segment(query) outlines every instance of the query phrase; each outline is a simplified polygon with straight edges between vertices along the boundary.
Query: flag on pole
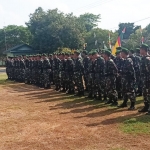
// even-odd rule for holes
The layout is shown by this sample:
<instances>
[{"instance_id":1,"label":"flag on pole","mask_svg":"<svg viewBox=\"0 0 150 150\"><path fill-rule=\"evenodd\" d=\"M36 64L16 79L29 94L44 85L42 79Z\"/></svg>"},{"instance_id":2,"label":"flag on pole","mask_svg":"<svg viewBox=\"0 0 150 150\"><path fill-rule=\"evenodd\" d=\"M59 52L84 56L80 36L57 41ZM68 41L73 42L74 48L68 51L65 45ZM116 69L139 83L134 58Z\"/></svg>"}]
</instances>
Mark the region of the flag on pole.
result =
<instances>
[{"instance_id":1,"label":"flag on pole","mask_svg":"<svg viewBox=\"0 0 150 150\"><path fill-rule=\"evenodd\" d=\"M110 32L109 33L109 44L110 50L112 48L111 43Z\"/></svg>"},{"instance_id":2,"label":"flag on pole","mask_svg":"<svg viewBox=\"0 0 150 150\"><path fill-rule=\"evenodd\" d=\"M112 50L112 54L115 55L116 51L116 48L121 46L121 41L123 40L123 36L126 30L126 27L125 27L120 35L121 36L118 36L116 43Z\"/></svg>"}]
</instances>

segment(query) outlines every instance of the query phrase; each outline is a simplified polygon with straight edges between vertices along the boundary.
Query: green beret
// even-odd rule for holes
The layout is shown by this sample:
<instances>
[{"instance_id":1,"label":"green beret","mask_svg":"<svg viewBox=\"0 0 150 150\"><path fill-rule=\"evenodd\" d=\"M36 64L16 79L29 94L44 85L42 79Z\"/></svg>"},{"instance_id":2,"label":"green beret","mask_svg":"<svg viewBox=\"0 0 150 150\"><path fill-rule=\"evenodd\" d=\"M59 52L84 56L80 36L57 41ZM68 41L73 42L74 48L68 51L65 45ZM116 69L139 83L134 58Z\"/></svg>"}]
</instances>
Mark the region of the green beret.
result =
<instances>
[{"instance_id":1,"label":"green beret","mask_svg":"<svg viewBox=\"0 0 150 150\"><path fill-rule=\"evenodd\" d=\"M120 50L122 49L122 47L118 47L115 49Z\"/></svg>"},{"instance_id":2,"label":"green beret","mask_svg":"<svg viewBox=\"0 0 150 150\"><path fill-rule=\"evenodd\" d=\"M120 53L121 51L119 49L117 52L116 50L116 55Z\"/></svg>"},{"instance_id":3,"label":"green beret","mask_svg":"<svg viewBox=\"0 0 150 150\"><path fill-rule=\"evenodd\" d=\"M148 50L149 46L147 44L143 43L140 48L146 50Z\"/></svg>"},{"instance_id":4,"label":"green beret","mask_svg":"<svg viewBox=\"0 0 150 150\"><path fill-rule=\"evenodd\" d=\"M122 48L121 52L122 52L128 55L129 54L129 50L126 48Z\"/></svg>"},{"instance_id":5,"label":"green beret","mask_svg":"<svg viewBox=\"0 0 150 150\"><path fill-rule=\"evenodd\" d=\"M92 54L93 55L97 54L98 52L97 51L93 51Z\"/></svg>"},{"instance_id":6,"label":"green beret","mask_svg":"<svg viewBox=\"0 0 150 150\"><path fill-rule=\"evenodd\" d=\"M51 54L49 54L49 56L54 56Z\"/></svg>"},{"instance_id":7,"label":"green beret","mask_svg":"<svg viewBox=\"0 0 150 150\"><path fill-rule=\"evenodd\" d=\"M136 51L140 51L140 48L136 48Z\"/></svg>"},{"instance_id":8,"label":"green beret","mask_svg":"<svg viewBox=\"0 0 150 150\"><path fill-rule=\"evenodd\" d=\"M110 50L106 50L102 53L105 54L108 56L112 55L111 54L111 51Z\"/></svg>"},{"instance_id":9,"label":"green beret","mask_svg":"<svg viewBox=\"0 0 150 150\"><path fill-rule=\"evenodd\" d=\"M92 55L93 52L91 50L88 54L88 55Z\"/></svg>"}]
</instances>

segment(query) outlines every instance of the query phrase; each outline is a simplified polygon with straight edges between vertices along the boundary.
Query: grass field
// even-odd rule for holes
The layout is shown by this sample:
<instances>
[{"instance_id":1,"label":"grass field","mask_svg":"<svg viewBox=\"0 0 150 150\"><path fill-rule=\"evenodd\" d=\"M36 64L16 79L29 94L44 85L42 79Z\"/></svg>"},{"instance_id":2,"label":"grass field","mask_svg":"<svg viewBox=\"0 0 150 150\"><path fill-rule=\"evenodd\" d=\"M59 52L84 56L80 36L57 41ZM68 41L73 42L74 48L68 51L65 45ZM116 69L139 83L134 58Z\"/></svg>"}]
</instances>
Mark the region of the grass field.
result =
<instances>
[{"instance_id":1,"label":"grass field","mask_svg":"<svg viewBox=\"0 0 150 150\"><path fill-rule=\"evenodd\" d=\"M1 115L0 120L0 132L1 136L0 145L0 150L5 150L9 149L14 150L18 149L23 150L33 149L40 150L61 150L59 149L68 150L148 150L150 146L150 116L146 116L145 114L139 114L137 110L133 111L127 111L127 108L123 109L119 109L116 107L105 106L104 103L97 101L89 100L84 97L80 98L54 91L53 89L49 90L40 89L34 86L21 83L17 83L5 80L7 79L6 74L0 74L0 111ZM142 108L143 104L142 97L137 99L136 109ZM123 101L119 101L120 104Z\"/></svg>"}]
</instances>

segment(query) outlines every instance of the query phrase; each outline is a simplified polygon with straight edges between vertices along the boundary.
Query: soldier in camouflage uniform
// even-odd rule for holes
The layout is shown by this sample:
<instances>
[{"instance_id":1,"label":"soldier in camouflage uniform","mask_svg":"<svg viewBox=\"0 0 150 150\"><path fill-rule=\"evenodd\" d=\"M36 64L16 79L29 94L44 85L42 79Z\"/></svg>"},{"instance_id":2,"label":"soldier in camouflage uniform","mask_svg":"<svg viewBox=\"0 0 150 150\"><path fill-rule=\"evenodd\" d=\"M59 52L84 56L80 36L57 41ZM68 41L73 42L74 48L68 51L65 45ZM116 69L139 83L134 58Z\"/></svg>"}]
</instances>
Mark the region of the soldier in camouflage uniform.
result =
<instances>
[{"instance_id":1,"label":"soldier in camouflage uniform","mask_svg":"<svg viewBox=\"0 0 150 150\"><path fill-rule=\"evenodd\" d=\"M149 112L146 114L150 115L150 55L148 55L148 52L147 54L149 48L147 44L142 44L140 51L142 57L141 62L141 75L143 83L142 86L143 84L143 91L144 103L144 107L140 110L138 111L141 112Z\"/></svg>"},{"instance_id":2,"label":"soldier in camouflage uniform","mask_svg":"<svg viewBox=\"0 0 150 150\"><path fill-rule=\"evenodd\" d=\"M85 49L82 53L83 60L84 70L84 80L86 89L84 90L88 91L88 67L90 59L89 60L88 54L86 50Z\"/></svg>"},{"instance_id":3,"label":"soldier in camouflage uniform","mask_svg":"<svg viewBox=\"0 0 150 150\"><path fill-rule=\"evenodd\" d=\"M51 86L50 78L49 78L51 70L51 65L49 60L46 54L43 54L43 78L44 76L43 81L44 88L50 88Z\"/></svg>"},{"instance_id":4,"label":"soldier in camouflage uniform","mask_svg":"<svg viewBox=\"0 0 150 150\"><path fill-rule=\"evenodd\" d=\"M140 65L141 62L139 61L141 61L139 56L134 55L134 50L130 50L129 54L129 58L131 58L133 62L133 66L135 71L136 79L136 93L141 92L139 93L140 95L138 96L142 96L142 91L138 91L141 89L138 89L140 82L141 78Z\"/></svg>"},{"instance_id":5,"label":"soldier in camouflage uniform","mask_svg":"<svg viewBox=\"0 0 150 150\"><path fill-rule=\"evenodd\" d=\"M30 72L29 67L29 59L27 55L24 59L25 59L25 68L26 66L25 71L25 82L26 84L29 83Z\"/></svg>"},{"instance_id":6,"label":"soldier in camouflage uniform","mask_svg":"<svg viewBox=\"0 0 150 150\"><path fill-rule=\"evenodd\" d=\"M66 59L65 74L66 72L66 88L67 92L65 93L70 94L74 94L74 90L73 75L74 75L73 70L74 66L74 62L71 58L69 53L67 53L65 57Z\"/></svg>"},{"instance_id":7,"label":"soldier in camouflage uniform","mask_svg":"<svg viewBox=\"0 0 150 150\"><path fill-rule=\"evenodd\" d=\"M55 87L56 92L57 91L61 90L60 89L60 74L59 70L60 62L61 62L59 58L57 56L55 52L54 54L53 57L54 55L53 64L53 77L56 89Z\"/></svg>"},{"instance_id":8,"label":"soldier in camouflage uniform","mask_svg":"<svg viewBox=\"0 0 150 150\"><path fill-rule=\"evenodd\" d=\"M135 71L133 66L133 62L131 58L128 58L129 51L127 50L129 49L123 48L122 47L121 54L122 58L124 59L121 72L122 89L123 95L123 100L124 100L122 104L118 107L122 108L127 107L127 102L129 98L131 102L130 108L127 110L134 110L135 108L136 95L135 94L135 82L136 84Z\"/></svg>"},{"instance_id":9,"label":"soldier in camouflage uniform","mask_svg":"<svg viewBox=\"0 0 150 150\"><path fill-rule=\"evenodd\" d=\"M24 59L21 55L20 60L20 81L23 82L24 82L25 76L25 70L26 66L25 65Z\"/></svg>"},{"instance_id":10,"label":"soldier in camouflage uniform","mask_svg":"<svg viewBox=\"0 0 150 150\"><path fill-rule=\"evenodd\" d=\"M50 76L49 76L51 84L54 84L53 75L53 55L51 54L49 54L49 61L51 65L51 69Z\"/></svg>"},{"instance_id":11,"label":"soldier in camouflage uniform","mask_svg":"<svg viewBox=\"0 0 150 150\"><path fill-rule=\"evenodd\" d=\"M60 73L60 77L61 87L63 89L60 89L60 92L66 92L66 71L65 73L66 62L65 55L66 54L62 53L60 55L61 62L60 63L59 69Z\"/></svg>"},{"instance_id":12,"label":"soldier in camouflage uniform","mask_svg":"<svg viewBox=\"0 0 150 150\"><path fill-rule=\"evenodd\" d=\"M93 96L94 92L93 94L94 90L93 92L94 86L94 61L93 56L91 51L89 54L89 59L90 59L88 63L89 63L88 66L88 84L87 85L89 94L88 92L88 98L93 98Z\"/></svg>"},{"instance_id":13,"label":"soldier in camouflage uniform","mask_svg":"<svg viewBox=\"0 0 150 150\"><path fill-rule=\"evenodd\" d=\"M94 60L95 58L94 69L95 76L94 79L95 77L94 84L94 95L95 99L102 100L102 94L104 93L105 79L104 77L105 73L105 62L103 58L99 55L98 56L98 52L96 51L94 51L93 54Z\"/></svg>"},{"instance_id":14,"label":"soldier in camouflage uniform","mask_svg":"<svg viewBox=\"0 0 150 150\"><path fill-rule=\"evenodd\" d=\"M116 65L118 70L118 74L116 80L116 89L118 93L118 98L121 99L122 99L122 92L121 85L122 87L121 80L121 73L120 75L121 71L123 62L123 58L122 60L120 53L121 49L121 47L117 47L116 50L117 48L116 57L114 60L114 61Z\"/></svg>"},{"instance_id":15,"label":"soldier in camouflage uniform","mask_svg":"<svg viewBox=\"0 0 150 150\"><path fill-rule=\"evenodd\" d=\"M105 90L107 94L107 97L110 99L105 103L108 104L112 104L113 106L117 106L118 104L117 99L118 101L118 94L116 90L116 79L118 72L118 71L117 67L112 59L110 59L111 55L111 52L109 50L105 50L104 52L103 50L103 57L105 60Z\"/></svg>"},{"instance_id":16,"label":"soldier in camouflage uniform","mask_svg":"<svg viewBox=\"0 0 150 150\"><path fill-rule=\"evenodd\" d=\"M74 74L74 80L76 87L77 85L77 89L78 93L77 92L76 96L84 96L84 90L83 81L84 67L83 63L81 58L79 57L80 53L79 51L75 51L74 56L74 69L73 67Z\"/></svg>"},{"instance_id":17,"label":"soldier in camouflage uniform","mask_svg":"<svg viewBox=\"0 0 150 150\"><path fill-rule=\"evenodd\" d=\"M38 65L37 63L38 67L37 65L38 71L37 78L38 76L37 81L38 79L37 84L37 85L42 88L43 86L43 81L42 83L43 79L43 60L41 56L42 55L38 55L37 59Z\"/></svg>"}]
</instances>

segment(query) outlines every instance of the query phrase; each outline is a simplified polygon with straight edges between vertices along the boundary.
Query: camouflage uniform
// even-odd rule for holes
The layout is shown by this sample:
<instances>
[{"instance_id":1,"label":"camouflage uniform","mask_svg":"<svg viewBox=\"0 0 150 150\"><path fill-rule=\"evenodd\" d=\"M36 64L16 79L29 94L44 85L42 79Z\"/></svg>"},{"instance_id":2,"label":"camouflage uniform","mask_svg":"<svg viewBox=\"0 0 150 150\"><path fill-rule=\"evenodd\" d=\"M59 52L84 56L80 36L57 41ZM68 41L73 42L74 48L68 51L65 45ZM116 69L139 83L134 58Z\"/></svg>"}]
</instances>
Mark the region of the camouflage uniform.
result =
<instances>
[{"instance_id":1,"label":"camouflage uniform","mask_svg":"<svg viewBox=\"0 0 150 150\"><path fill-rule=\"evenodd\" d=\"M37 83L39 87L42 87L43 85L43 59L39 59L41 60L38 60L38 72L37 76L38 78L38 82Z\"/></svg>"},{"instance_id":2,"label":"camouflage uniform","mask_svg":"<svg viewBox=\"0 0 150 150\"><path fill-rule=\"evenodd\" d=\"M20 62L20 81L24 82L25 76L25 63L23 59L21 59Z\"/></svg>"},{"instance_id":3,"label":"camouflage uniform","mask_svg":"<svg viewBox=\"0 0 150 150\"><path fill-rule=\"evenodd\" d=\"M77 87L78 93L79 95L84 93L83 78L82 79L84 72L84 68L83 64L82 59L78 57L79 58L75 59L74 64L74 69L73 67L74 75L74 80L75 84Z\"/></svg>"},{"instance_id":4,"label":"camouflage uniform","mask_svg":"<svg viewBox=\"0 0 150 150\"><path fill-rule=\"evenodd\" d=\"M43 78L44 76L43 80L43 84L45 88L50 88L50 78L49 78L51 70L51 65L48 58L45 58L43 61Z\"/></svg>"},{"instance_id":5,"label":"camouflage uniform","mask_svg":"<svg viewBox=\"0 0 150 150\"><path fill-rule=\"evenodd\" d=\"M95 61L94 68L95 77L94 84L94 95L96 99L98 94L98 99L101 100L102 96L103 92L104 94L105 79L104 74L105 76L105 62L103 58L99 56Z\"/></svg>"},{"instance_id":6,"label":"camouflage uniform","mask_svg":"<svg viewBox=\"0 0 150 150\"><path fill-rule=\"evenodd\" d=\"M60 63L60 59L56 57L55 59L54 57L53 64L53 75L54 81L56 88L56 90L59 90L60 88L60 74L59 69Z\"/></svg>"},{"instance_id":7,"label":"camouflage uniform","mask_svg":"<svg viewBox=\"0 0 150 150\"><path fill-rule=\"evenodd\" d=\"M124 59L121 72L122 89L123 95L123 99L124 101L122 105L120 106L125 107L127 106L127 102L129 98L131 102L131 106L130 108L134 107L134 104L136 100L135 89L136 80L135 75L135 71L134 69L132 60L129 58L125 58L127 59Z\"/></svg>"},{"instance_id":8,"label":"camouflage uniform","mask_svg":"<svg viewBox=\"0 0 150 150\"><path fill-rule=\"evenodd\" d=\"M118 102L117 101L118 95L116 89L116 79L118 72L118 70L113 60L111 59L109 59L109 60L105 62L105 85L106 83L105 87L105 90L109 99L110 102L111 100L114 104Z\"/></svg>"},{"instance_id":9,"label":"camouflage uniform","mask_svg":"<svg viewBox=\"0 0 150 150\"><path fill-rule=\"evenodd\" d=\"M26 66L25 71L25 83L29 83L29 82L30 78L29 80L30 74L29 63L29 59L27 57L25 60L25 68Z\"/></svg>"},{"instance_id":10,"label":"camouflage uniform","mask_svg":"<svg viewBox=\"0 0 150 150\"><path fill-rule=\"evenodd\" d=\"M143 83L142 86L143 84L143 94L145 107L149 108L148 107L150 106L150 56L148 55L143 57L142 56L141 63L141 75ZM150 109L149 110L150 112Z\"/></svg>"},{"instance_id":11,"label":"camouflage uniform","mask_svg":"<svg viewBox=\"0 0 150 150\"><path fill-rule=\"evenodd\" d=\"M89 59L88 70L88 84L87 85L89 94L88 97L91 98L93 97L94 81L94 61L90 60Z\"/></svg>"},{"instance_id":12,"label":"camouflage uniform","mask_svg":"<svg viewBox=\"0 0 150 150\"><path fill-rule=\"evenodd\" d=\"M64 59L62 60L61 60L59 68L60 74L60 78L61 82L60 80L61 84L61 88L63 88L63 91L66 91L66 74L65 70L66 64L66 60Z\"/></svg>"},{"instance_id":13,"label":"camouflage uniform","mask_svg":"<svg viewBox=\"0 0 150 150\"><path fill-rule=\"evenodd\" d=\"M89 57L85 56L87 57L83 58L84 72L84 78L86 90L88 90L88 69L89 61L90 61Z\"/></svg>"},{"instance_id":14,"label":"camouflage uniform","mask_svg":"<svg viewBox=\"0 0 150 150\"><path fill-rule=\"evenodd\" d=\"M66 89L68 90L68 94L74 93L74 89L73 76L74 73L73 72L74 61L69 57L66 61L65 71L66 75Z\"/></svg>"},{"instance_id":15,"label":"camouflage uniform","mask_svg":"<svg viewBox=\"0 0 150 150\"><path fill-rule=\"evenodd\" d=\"M123 61L123 59L119 57L116 57L114 60L115 65L116 64L118 71L118 75L116 79L116 89L118 93L118 98L122 98L122 90L121 86L122 88L121 79L121 75L120 75L122 67Z\"/></svg>"}]
</instances>

